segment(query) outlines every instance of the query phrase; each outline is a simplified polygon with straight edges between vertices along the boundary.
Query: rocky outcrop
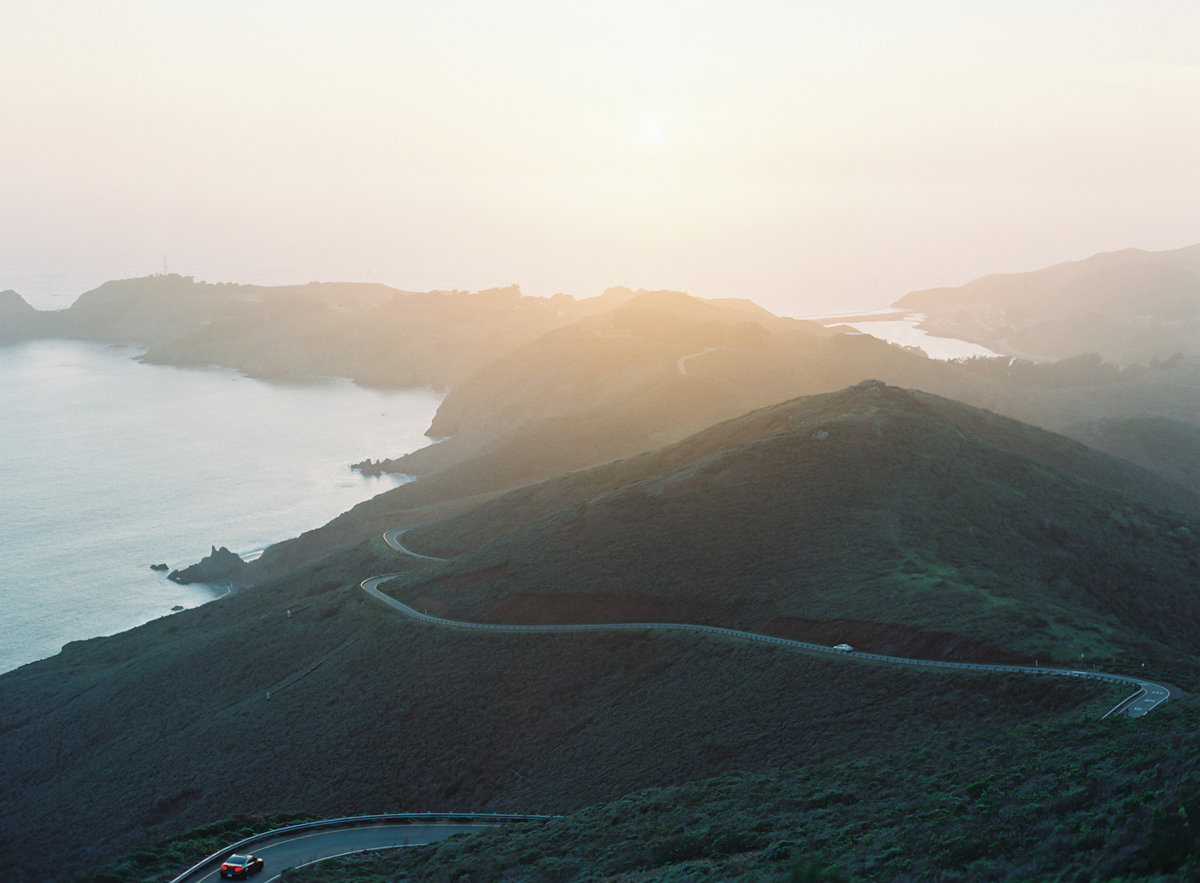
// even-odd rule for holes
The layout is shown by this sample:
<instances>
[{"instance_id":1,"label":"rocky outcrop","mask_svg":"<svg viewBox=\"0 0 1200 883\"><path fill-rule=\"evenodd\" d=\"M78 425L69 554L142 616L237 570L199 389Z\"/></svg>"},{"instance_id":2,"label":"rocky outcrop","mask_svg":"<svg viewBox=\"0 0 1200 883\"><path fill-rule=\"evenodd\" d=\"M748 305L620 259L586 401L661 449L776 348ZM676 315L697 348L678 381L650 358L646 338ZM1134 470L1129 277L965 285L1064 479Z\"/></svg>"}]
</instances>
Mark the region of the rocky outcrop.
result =
<instances>
[{"instance_id":1,"label":"rocky outcrop","mask_svg":"<svg viewBox=\"0 0 1200 883\"><path fill-rule=\"evenodd\" d=\"M184 569L171 572L167 578L180 584L203 583L225 583L235 586L248 584L252 579L251 574L252 568L237 555L225 547L217 548L213 546L210 554L199 562Z\"/></svg>"},{"instance_id":2,"label":"rocky outcrop","mask_svg":"<svg viewBox=\"0 0 1200 883\"><path fill-rule=\"evenodd\" d=\"M363 476L373 476L377 477L383 474L394 474L403 472L399 465L399 461L395 459L386 459L373 461L369 458L364 461L350 465L351 470L359 471Z\"/></svg>"}]
</instances>

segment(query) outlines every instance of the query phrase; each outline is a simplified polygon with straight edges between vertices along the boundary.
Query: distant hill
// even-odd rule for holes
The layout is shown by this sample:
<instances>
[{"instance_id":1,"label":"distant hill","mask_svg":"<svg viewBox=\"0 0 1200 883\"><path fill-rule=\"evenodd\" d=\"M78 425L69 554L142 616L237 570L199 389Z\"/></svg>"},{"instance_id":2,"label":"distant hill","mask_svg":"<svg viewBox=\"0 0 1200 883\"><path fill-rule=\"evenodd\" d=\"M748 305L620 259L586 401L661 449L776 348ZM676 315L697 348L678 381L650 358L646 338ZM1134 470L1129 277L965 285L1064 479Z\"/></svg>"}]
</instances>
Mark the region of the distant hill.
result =
<instances>
[{"instance_id":1,"label":"distant hill","mask_svg":"<svg viewBox=\"0 0 1200 883\"><path fill-rule=\"evenodd\" d=\"M777 402L845 388L869 376L893 385L926 390L1053 430L1081 420L1154 413L1175 418L1200 412L1200 359L1173 360L1153 368L1121 369L1094 356L1053 363L1012 363L1005 359L946 362L864 335L787 320L743 321L744 313L718 315L710 303L675 295L634 300L548 333L516 349L462 381L447 394L428 433L442 440L404 457L360 464L361 468L405 473L421 479L383 494L298 539L272 546L255 565L262 576L275 576L337 548L344 548L391 527L425 523L478 503L483 497L678 441L713 424Z\"/></svg>"},{"instance_id":2,"label":"distant hill","mask_svg":"<svg viewBox=\"0 0 1200 883\"><path fill-rule=\"evenodd\" d=\"M42 336L51 332L53 320L45 314L36 310L22 299L14 290L0 291L0 344L20 341Z\"/></svg>"},{"instance_id":3,"label":"distant hill","mask_svg":"<svg viewBox=\"0 0 1200 883\"><path fill-rule=\"evenodd\" d=\"M870 376L894 385L924 389L1052 429L1081 420L1138 413L1174 416L1200 407L1200 358L1124 371L1094 355L1048 365L1012 364L1006 359L946 362L864 335L807 322L718 310L712 303L673 293L670 297L642 296L549 333L521 346L467 378L448 393L427 434L446 441L382 464L381 469L425 476L457 468L464 487L491 491L601 462L678 439L705 426L778 401L839 389Z\"/></svg>"},{"instance_id":4,"label":"distant hill","mask_svg":"<svg viewBox=\"0 0 1200 883\"><path fill-rule=\"evenodd\" d=\"M1156 252L1126 249L1027 273L989 275L960 287L911 292L893 306L927 315L921 327L935 334L979 342L998 352L1035 359L1056 360L1094 351L1122 365L1166 359L1175 353L1200 354L1200 244L1172 251Z\"/></svg>"},{"instance_id":5,"label":"distant hill","mask_svg":"<svg viewBox=\"0 0 1200 883\"><path fill-rule=\"evenodd\" d=\"M1166 418L1127 417L1105 419L1076 424L1063 428L1062 433L1096 449L1121 458L1153 471L1178 484L1200 493L1200 426Z\"/></svg>"},{"instance_id":6,"label":"distant hill","mask_svg":"<svg viewBox=\"0 0 1200 883\"><path fill-rule=\"evenodd\" d=\"M198 282L194 278L173 274L111 281L81 295L67 310L37 312L12 291L0 298L0 317L5 318L2 341L47 337L67 337L147 347L143 362L182 365L222 365L265 380L341 375L364 385L381 387L452 386L472 372L543 333L599 311L610 310L646 292L613 287L600 296L580 301L564 294L548 298L523 297L517 285L474 292L458 291L409 292L371 283L314 283L290 286L264 286ZM712 308L729 314L769 314L743 301Z\"/></svg>"}]
</instances>

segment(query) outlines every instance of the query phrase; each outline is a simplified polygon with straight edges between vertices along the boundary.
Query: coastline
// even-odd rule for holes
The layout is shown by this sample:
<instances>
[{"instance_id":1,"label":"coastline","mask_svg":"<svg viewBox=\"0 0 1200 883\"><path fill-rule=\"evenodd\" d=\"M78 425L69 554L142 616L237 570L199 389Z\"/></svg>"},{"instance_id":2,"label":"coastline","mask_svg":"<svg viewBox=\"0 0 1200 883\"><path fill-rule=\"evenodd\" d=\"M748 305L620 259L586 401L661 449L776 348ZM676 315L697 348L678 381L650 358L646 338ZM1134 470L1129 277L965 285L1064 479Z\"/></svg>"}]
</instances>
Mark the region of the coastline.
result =
<instances>
[{"instance_id":1,"label":"coastline","mask_svg":"<svg viewBox=\"0 0 1200 883\"><path fill-rule=\"evenodd\" d=\"M136 350L83 341L50 340L0 346L0 406L7 417L0 452L7 505L0 514L0 536L7 553L0 561L0 596L8 640L0 657L0 672L57 654L65 643L121 632L170 613L173 607L193 608L225 592L210 584L179 585L149 566L162 562L174 570L197 562L215 545L227 545L248 561L270 546L318 526L400 482L390 476L363 477L348 467L366 453L402 453L429 443L423 435L442 397L429 390L394 392L365 390L346 380L297 385L255 381L228 369L150 366L130 358ZM314 412L326 418L311 426Z\"/></svg>"}]
</instances>

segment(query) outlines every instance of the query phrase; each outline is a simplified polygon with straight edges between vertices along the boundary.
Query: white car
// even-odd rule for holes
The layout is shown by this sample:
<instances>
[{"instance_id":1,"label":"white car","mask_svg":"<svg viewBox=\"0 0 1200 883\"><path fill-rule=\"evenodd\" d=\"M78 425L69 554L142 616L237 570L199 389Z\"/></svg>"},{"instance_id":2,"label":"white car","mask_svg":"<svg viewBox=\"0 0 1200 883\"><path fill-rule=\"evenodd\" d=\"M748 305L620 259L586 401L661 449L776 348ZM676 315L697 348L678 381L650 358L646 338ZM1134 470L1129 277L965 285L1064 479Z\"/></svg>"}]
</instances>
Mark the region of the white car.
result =
<instances>
[{"instance_id":1,"label":"white car","mask_svg":"<svg viewBox=\"0 0 1200 883\"><path fill-rule=\"evenodd\" d=\"M846 643L840 643L832 648L834 651L846 653L851 652L853 650L852 646Z\"/></svg>"}]
</instances>

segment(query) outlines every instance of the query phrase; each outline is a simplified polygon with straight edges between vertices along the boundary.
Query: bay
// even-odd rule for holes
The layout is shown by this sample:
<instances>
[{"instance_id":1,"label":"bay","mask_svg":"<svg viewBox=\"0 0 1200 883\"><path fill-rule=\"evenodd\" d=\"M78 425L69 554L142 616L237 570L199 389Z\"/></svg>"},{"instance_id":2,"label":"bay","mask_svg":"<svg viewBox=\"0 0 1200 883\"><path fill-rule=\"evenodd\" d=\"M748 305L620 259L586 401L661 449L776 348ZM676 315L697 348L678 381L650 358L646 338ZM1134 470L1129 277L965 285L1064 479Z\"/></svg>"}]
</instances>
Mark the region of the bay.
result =
<instances>
[{"instance_id":1,"label":"bay","mask_svg":"<svg viewBox=\"0 0 1200 883\"><path fill-rule=\"evenodd\" d=\"M255 381L232 371L144 365L134 360L141 351L78 341L52 340L0 347L0 634L0 673L56 653L65 642L123 631L156 617L214 600L223 590L205 585L179 586L149 566L165 562L173 570L198 561L217 544L251 559L268 545L317 527L358 503L406 480L401 476L363 477L348 466L365 458L397 457L429 443L424 436L442 396L431 390L383 391L363 389L339 378L287 385Z\"/></svg>"},{"instance_id":2,"label":"bay","mask_svg":"<svg viewBox=\"0 0 1200 883\"><path fill-rule=\"evenodd\" d=\"M930 359L944 360L965 359L976 357L992 358L1001 355L981 345L957 339L932 335L917 326L926 318L919 314L910 314L901 319L851 321L846 324L858 331L901 346L922 349Z\"/></svg>"}]
</instances>

